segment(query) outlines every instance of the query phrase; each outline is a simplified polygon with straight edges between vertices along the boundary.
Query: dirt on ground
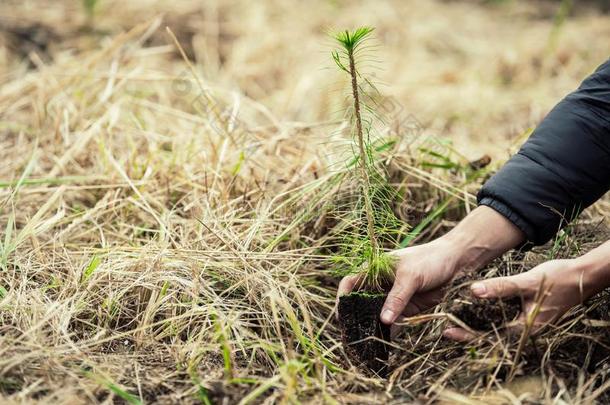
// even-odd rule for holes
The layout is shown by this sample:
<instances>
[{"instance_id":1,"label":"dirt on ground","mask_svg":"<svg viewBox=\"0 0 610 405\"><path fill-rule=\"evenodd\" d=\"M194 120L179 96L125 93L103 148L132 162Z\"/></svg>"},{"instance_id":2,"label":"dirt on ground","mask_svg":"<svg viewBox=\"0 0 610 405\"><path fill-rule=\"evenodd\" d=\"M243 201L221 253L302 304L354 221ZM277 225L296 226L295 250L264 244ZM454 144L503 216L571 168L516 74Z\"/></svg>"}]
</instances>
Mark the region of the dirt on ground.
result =
<instances>
[{"instance_id":1,"label":"dirt on ground","mask_svg":"<svg viewBox=\"0 0 610 405\"><path fill-rule=\"evenodd\" d=\"M483 299L474 297L470 291L470 285L477 279L471 275L458 278L453 282L454 290L445 298L451 303L448 311L471 328L478 331L490 331L499 328L508 323L514 321L521 311L521 297Z\"/></svg>"},{"instance_id":2,"label":"dirt on ground","mask_svg":"<svg viewBox=\"0 0 610 405\"><path fill-rule=\"evenodd\" d=\"M380 147L380 155L399 197L393 209L409 234L409 245L427 242L447 232L476 206L476 191L516 150L550 109L610 55L610 25L603 1L525 0L255 1L86 0L0 0L0 402L7 403L375 403L608 403L609 298L606 292L571 310L555 324L519 344L520 336L505 334L500 323L513 318L517 306L472 300L466 289L425 313L426 320L394 331L391 354L375 339L345 345L334 312L338 277L334 270L341 224L331 213L344 209L343 188L355 186L344 180L349 127L345 119L347 82L333 64L327 30L374 25L374 57L368 59L385 118L378 127L398 140ZM578 257L609 239L610 201L606 195L548 244L528 251L507 253L473 276L480 278L517 274L550 259ZM343 300L348 316L369 324L343 336L350 343L369 336L385 338L389 332L379 325L380 298L370 306ZM483 333L466 345L445 340L441 332L451 324L450 313ZM373 375L352 359L359 356L386 376Z\"/></svg>"},{"instance_id":3,"label":"dirt on ground","mask_svg":"<svg viewBox=\"0 0 610 405\"><path fill-rule=\"evenodd\" d=\"M352 293L339 298L338 314L341 327L342 339L345 349L350 355L362 368L364 373L369 370L382 377L388 374L387 362L391 348L386 342L391 343L390 327L382 323L380 319L380 314L386 298L385 294L370 295L359 293Z\"/></svg>"}]
</instances>

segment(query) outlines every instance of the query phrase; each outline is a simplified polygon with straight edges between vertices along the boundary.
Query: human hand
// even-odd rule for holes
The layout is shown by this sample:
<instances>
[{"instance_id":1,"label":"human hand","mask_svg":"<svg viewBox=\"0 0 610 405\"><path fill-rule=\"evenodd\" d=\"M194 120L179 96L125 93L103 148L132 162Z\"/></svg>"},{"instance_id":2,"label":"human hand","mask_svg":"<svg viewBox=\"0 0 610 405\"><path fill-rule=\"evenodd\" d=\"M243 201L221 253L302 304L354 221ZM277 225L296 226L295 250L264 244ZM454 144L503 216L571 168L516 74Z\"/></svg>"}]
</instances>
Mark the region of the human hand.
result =
<instances>
[{"instance_id":1,"label":"human hand","mask_svg":"<svg viewBox=\"0 0 610 405\"><path fill-rule=\"evenodd\" d=\"M393 284L381 313L381 321L387 324L392 324L400 315L411 316L416 314L437 304L442 297L441 287L451 280L456 271L457 253L454 246L441 238L429 243L394 251L389 253L397 258L395 266L395 276ZM347 294L353 290L361 279L360 275L352 275L343 278L339 285L337 296Z\"/></svg>"},{"instance_id":2,"label":"human hand","mask_svg":"<svg viewBox=\"0 0 610 405\"><path fill-rule=\"evenodd\" d=\"M474 210L452 230L440 238L428 243L391 252L398 258L395 268L395 278L381 313L382 322L392 325L400 315L412 316L438 303L442 296L442 287L451 280L459 270L475 270L520 243L524 237L521 231L499 213L485 206L480 206ZM352 291L362 279L357 275L345 277L339 284L337 298Z\"/></svg>"},{"instance_id":3,"label":"human hand","mask_svg":"<svg viewBox=\"0 0 610 405\"><path fill-rule=\"evenodd\" d=\"M514 329L520 330L530 321L532 333L537 333L545 326L555 321L571 308L581 303L604 287L600 275L604 274L596 270L595 262L583 258L578 259L551 260L521 274L505 277L499 277L476 282L471 285L471 291L476 298L505 298L518 296L522 298L522 312L514 325L509 325ZM444 336L457 341L468 341L475 337L463 329L453 327L444 331ZM540 297L539 291L545 293L537 302L536 297ZM535 319L527 319L529 315L534 315L536 309Z\"/></svg>"}]
</instances>

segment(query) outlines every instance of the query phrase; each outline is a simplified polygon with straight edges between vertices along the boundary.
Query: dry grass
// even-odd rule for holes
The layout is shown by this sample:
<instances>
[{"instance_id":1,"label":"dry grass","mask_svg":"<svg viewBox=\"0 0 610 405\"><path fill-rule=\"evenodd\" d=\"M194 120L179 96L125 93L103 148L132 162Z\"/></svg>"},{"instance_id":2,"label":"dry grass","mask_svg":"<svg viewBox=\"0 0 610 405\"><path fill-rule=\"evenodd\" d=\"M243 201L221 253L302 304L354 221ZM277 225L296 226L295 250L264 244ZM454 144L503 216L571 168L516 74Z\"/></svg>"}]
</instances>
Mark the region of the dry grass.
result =
<instances>
[{"instance_id":1,"label":"dry grass","mask_svg":"<svg viewBox=\"0 0 610 405\"><path fill-rule=\"evenodd\" d=\"M590 374L572 382L546 373L504 384L500 374L512 366L516 347L500 335L488 337L468 352L439 338L443 317L412 327L396 341L393 373L387 381L362 375L345 359L332 316L336 279L328 271L334 224L329 211L338 203L345 124L335 113L343 104L343 83L326 68L332 66L324 38L323 27L371 24L379 28L382 91L400 106L385 128L406 139L386 154L395 182L406 189L406 205L396 208L401 218L415 226L439 205L447 206L419 235L420 242L445 231L472 206L478 182L465 182L468 160L489 152L500 163L513 143L559 98L608 55L609 20L592 9L581 10L558 31L556 46L550 39L553 6L512 2L503 6L483 6L469 2L362 2L348 6L342 2L205 2L133 1L122 3L103 0L93 21L88 21L78 2L2 2L0 65L0 399L10 402L204 402L226 397L227 402L405 402L414 400L455 402L586 401L601 394L600 376ZM455 146L433 145L460 167L453 171L428 168L419 147L432 141L421 133L452 140ZM559 328L539 338L548 351L584 328L581 307ZM575 232L557 242L556 254L569 256L585 250L602 238ZM545 258L545 249L520 257L509 255L484 272L517 271ZM604 233L610 205L604 200L586 212L579 228ZM190 70L163 26L170 25L195 65ZM38 36L25 40L19 27ZM517 372L531 372L527 364L518 364Z\"/></svg>"}]
</instances>

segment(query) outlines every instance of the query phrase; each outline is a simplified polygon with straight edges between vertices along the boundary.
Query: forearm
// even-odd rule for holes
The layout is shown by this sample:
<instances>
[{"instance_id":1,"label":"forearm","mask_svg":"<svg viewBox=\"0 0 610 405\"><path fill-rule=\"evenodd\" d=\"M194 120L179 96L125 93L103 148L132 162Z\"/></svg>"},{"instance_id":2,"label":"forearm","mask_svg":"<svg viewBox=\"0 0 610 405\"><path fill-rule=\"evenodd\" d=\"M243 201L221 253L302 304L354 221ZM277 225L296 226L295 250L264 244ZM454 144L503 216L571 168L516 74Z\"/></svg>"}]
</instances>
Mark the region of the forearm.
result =
<instances>
[{"instance_id":1,"label":"forearm","mask_svg":"<svg viewBox=\"0 0 610 405\"><path fill-rule=\"evenodd\" d=\"M578 258L573 260L574 270L578 276L579 282L582 286L584 296L587 298L597 293L610 286L610 241L608 241L584 255Z\"/></svg>"},{"instance_id":2,"label":"forearm","mask_svg":"<svg viewBox=\"0 0 610 405\"><path fill-rule=\"evenodd\" d=\"M478 269L497 257L522 243L525 239L524 233L516 226L496 211L486 206L480 206L475 209L441 239L451 247L455 257L454 266L456 270L465 270Z\"/></svg>"},{"instance_id":3,"label":"forearm","mask_svg":"<svg viewBox=\"0 0 610 405\"><path fill-rule=\"evenodd\" d=\"M525 233L528 241L539 246L552 239L556 232L572 220L583 210L603 195L610 187L610 59L584 81L581 86L558 104L544 119L518 153L511 158L482 188L478 195L479 204L489 206L505 216Z\"/></svg>"}]
</instances>

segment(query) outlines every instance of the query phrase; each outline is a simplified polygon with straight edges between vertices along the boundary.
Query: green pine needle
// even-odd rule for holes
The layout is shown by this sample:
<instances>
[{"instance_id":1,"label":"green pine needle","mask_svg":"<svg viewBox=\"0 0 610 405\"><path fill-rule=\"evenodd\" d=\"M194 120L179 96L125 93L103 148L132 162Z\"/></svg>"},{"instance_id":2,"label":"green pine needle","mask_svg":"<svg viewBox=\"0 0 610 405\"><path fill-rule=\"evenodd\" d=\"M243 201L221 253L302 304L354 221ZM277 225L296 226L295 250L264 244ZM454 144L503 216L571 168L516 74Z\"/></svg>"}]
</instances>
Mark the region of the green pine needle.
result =
<instances>
[{"instance_id":1,"label":"green pine needle","mask_svg":"<svg viewBox=\"0 0 610 405\"><path fill-rule=\"evenodd\" d=\"M388 247L394 248L402 237L407 226L396 217L393 210L394 203L400 199L400 195L388 182L388 177L382 161L382 152L396 144L395 140L387 138L379 133L374 122L380 119L376 111L375 97L379 94L376 88L367 77L359 72L358 68L361 62L358 49L371 35L373 27L362 27L352 31L347 30L331 35L339 44L341 48L332 52L332 58L341 71L345 72L350 78L352 106L347 111L351 113L352 129L352 155L348 163L351 178L357 191L356 198L346 210L347 214L343 216L339 235L343 241L338 255L334 257L335 264L342 268L337 273L350 274L363 274L363 282L360 288L366 291L383 291L392 282L394 270L394 258L383 251ZM367 94L367 90L372 90L374 94Z\"/></svg>"},{"instance_id":2,"label":"green pine needle","mask_svg":"<svg viewBox=\"0 0 610 405\"><path fill-rule=\"evenodd\" d=\"M336 33L333 36L337 41L341 43L344 48L349 52L353 52L369 35L373 32L374 28L365 26L356 29L356 30L351 32L347 30Z\"/></svg>"}]
</instances>

